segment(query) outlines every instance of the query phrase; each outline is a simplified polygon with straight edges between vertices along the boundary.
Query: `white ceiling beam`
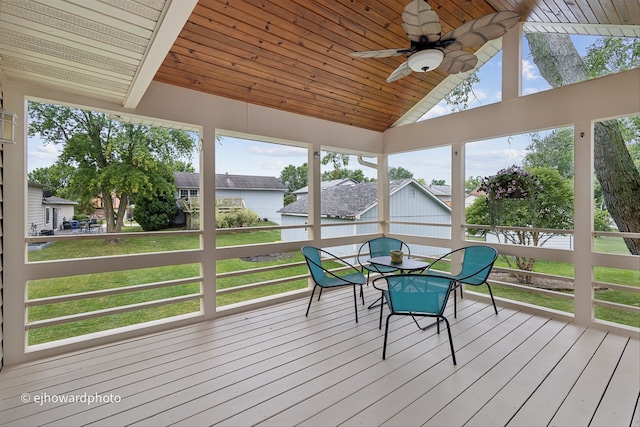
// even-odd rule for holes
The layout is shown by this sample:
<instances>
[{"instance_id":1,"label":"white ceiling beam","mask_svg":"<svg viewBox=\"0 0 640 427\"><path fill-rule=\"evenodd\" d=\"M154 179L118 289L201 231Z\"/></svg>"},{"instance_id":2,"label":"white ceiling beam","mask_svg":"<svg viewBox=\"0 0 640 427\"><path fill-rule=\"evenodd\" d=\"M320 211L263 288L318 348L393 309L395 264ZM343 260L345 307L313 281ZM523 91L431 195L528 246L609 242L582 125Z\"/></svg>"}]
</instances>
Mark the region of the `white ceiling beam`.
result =
<instances>
[{"instance_id":1,"label":"white ceiling beam","mask_svg":"<svg viewBox=\"0 0 640 427\"><path fill-rule=\"evenodd\" d=\"M144 57L123 104L125 108L136 108L142 97L148 88L156 73L188 19L199 0L168 0L168 5L163 12L158 25L149 47Z\"/></svg>"}]
</instances>

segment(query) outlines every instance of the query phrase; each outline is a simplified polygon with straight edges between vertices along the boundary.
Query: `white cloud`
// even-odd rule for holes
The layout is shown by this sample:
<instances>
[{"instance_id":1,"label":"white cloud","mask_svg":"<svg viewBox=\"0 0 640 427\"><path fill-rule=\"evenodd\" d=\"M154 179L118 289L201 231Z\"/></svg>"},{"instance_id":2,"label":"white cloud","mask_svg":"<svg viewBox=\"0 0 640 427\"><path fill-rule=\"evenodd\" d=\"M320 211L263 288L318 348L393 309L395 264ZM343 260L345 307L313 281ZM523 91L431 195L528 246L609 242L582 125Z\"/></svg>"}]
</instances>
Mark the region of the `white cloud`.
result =
<instances>
[{"instance_id":1,"label":"white cloud","mask_svg":"<svg viewBox=\"0 0 640 427\"><path fill-rule=\"evenodd\" d=\"M529 81L541 79L541 76L539 75L537 66L530 61L525 59L522 63L522 74L524 80Z\"/></svg>"},{"instance_id":2,"label":"white cloud","mask_svg":"<svg viewBox=\"0 0 640 427\"><path fill-rule=\"evenodd\" d=\"M42 139L30 137L28 140L28 146L27 169L30 173L33 169L48 167L52 165L56 162L63 147L62 144L54 145L56 144L44 144Z\"/></svg>"}]
</instances>

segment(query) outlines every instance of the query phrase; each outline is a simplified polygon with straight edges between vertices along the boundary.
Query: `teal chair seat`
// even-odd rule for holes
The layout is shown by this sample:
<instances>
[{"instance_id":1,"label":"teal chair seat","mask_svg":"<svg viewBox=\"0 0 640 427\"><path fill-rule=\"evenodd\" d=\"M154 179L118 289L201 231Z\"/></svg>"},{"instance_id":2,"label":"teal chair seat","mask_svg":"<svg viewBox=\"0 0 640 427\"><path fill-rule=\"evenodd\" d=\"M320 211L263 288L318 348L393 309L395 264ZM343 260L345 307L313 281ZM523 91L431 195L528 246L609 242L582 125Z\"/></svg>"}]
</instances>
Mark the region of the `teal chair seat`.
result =
<instances>
[{"instance_id":1,"label":"teal chair seat","mask_svg":"<svg viewBox=\"0 0 640 427\"><path fill-rule=\"evenodd\" d=\"M362 286L367 283L367 279L357 268L346 261L324 250L310 246L304 246L301 250L305 258L309 271L314 282L314 287L312 291L305 316L308 316L311 304L316 288L319 288L318 300L320 299L323 288L333 288L343 286L353 286L353 292L356 322L358 322L357 301L356 287L360 286L360 294L364 306L364 298ZM349 269L345 272L335 273L325 264L329 261L333 261L342 264ZM325 259L324 263L322 258Z\"/></svg>"},{"instance_id":2,"label":"teal chair seat","mask_svg":"<svg viewBox=\"0 0 640 427\"><path fill-rule=\"evenodd\" d=\"M498 255L497 250L492 247L483 245L477 245L460 248L440 257L431 264L424 273L433 276L444 277L454 281L454 317L457 316L457 306L456 289L459 289L461 298L463 298L462 284L474 286L487 285L491 298L495 313L498 314L497 309L491 288L487 281ZM438 270L457 253L462 253L462 263L458 268L452 263L450 267L451 273Z\"/></svg>"},{"instance_id":3,"label":"teal chair seat","mask_svg":"<svg viewBox=\"0 0 640 427\"><path fill-rule=\"evenodd\" d=\"M456 364L455 352L449 323L444 313L449 295L455 283L449 278L419 274L399 274L379 278L373 281L374 286L383 291L383 297L387 304L389 311L386 321L382 358L385 359L390 320L392 316L411 316L416 324L422 331L433 325L433 323L423 327L417 321L416 317L425 317L436 318L437 332L440 333L440 322L444 321L447 328L453 364ZM380 328L382 321L382 307L381 305L380 320Z\"/></svg>"}]
</instances>

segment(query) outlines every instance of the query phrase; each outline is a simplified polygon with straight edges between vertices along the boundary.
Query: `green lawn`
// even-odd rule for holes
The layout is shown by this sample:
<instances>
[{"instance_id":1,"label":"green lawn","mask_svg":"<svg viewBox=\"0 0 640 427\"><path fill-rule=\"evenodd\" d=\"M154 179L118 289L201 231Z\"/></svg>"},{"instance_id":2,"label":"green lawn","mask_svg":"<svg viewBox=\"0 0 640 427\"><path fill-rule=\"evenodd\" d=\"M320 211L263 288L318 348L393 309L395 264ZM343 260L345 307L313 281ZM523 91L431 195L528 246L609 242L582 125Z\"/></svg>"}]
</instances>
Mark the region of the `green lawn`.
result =
<instances>
[{"instance_id":1,"label":"green lawn","mask_svg":"<svg viewBox=\"0 0 640 427\"><path fill-rule=\"evenodd\" d=\"M31 299L137 285L159 281L195 277L199 275L199 264L193 264L98 274L82 275L29 282L28 294ZM116 244L102 239L59 242L41 250L29 252L29 261L35 261L191 249L199 247L199 236L180 235L168 233L166 237L125 238ZM198 311L200 310L199 299L156 307L143 309L60 325L29 330L29 341L31 345ZM28 310L29 322L133 304L200 293L199 282L162 288L33 307ZM216 305L221 306L307 287L307 280L297 280L277 285L218 295ZM216 284L220 290L246 284L305 274L307 266L301 265L279 270L219 279ZM543 296L533 293L496 286L494 291L495 295L569 312L573 312L573 301ZM217 261L217 273L245 270L272 265L284 265L305 260L300 252L296 251L272 260L258 262L241 259ZM217 247L273 242L280 240L280 231L274 230L218 234ZM596 276L602 281L640 285L640 273L613 269L598 269ZM629 292L609 290L596 292L596 298L636 306L640 306L640 295ZM596 308L597 318L638 326L638 316L632 314L606 308ZM573 265L548 261L537 261L535 271L573 277ZM613 252L620 250L621 239L601 239L596 242L598 250ZM477 291L486 292L486 286L481 286ZM500 259L496 265L507 266ZM135 227L127 227L127 231L134 231Z\"/></svg>"}]
</instances>

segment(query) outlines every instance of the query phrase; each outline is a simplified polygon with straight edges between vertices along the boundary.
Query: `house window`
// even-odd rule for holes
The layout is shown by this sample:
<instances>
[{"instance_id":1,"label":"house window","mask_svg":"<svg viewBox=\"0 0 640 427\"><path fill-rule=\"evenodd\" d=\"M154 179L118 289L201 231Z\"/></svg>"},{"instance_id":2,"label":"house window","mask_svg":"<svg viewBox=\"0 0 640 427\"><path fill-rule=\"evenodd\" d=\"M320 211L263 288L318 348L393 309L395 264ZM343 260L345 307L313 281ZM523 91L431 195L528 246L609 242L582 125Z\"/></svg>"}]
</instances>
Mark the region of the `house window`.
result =
<instances>
[{"instance_id":1,"label":"house window","mask_svg":"<svg viewBox=\"0 0 640 427\"><path fill-rule=\"evenodd\" d=\"M45 224L48 224L50 221L50 210L49 208L45 208Z\"/></svg>"},{"instance_id":2,"label":"house window","mask_svg":"<svg viewBox=\"0 0 640 427\"><path fill-rule=\"evenodd\" d=\"M415 198L415 189L411 188L408 191L408 197L411 198Z\"/></svg>"},{"instance_id":3,"label":"house window","mask_svg":"<svg viewBox=\"0 0 640 427\"><path fill-rule=\"evenodd\" d=\"M198 197L198 189L181 189L179 194L180 198L187 198L194 197Z\"/></svg>"}]
</instances>

